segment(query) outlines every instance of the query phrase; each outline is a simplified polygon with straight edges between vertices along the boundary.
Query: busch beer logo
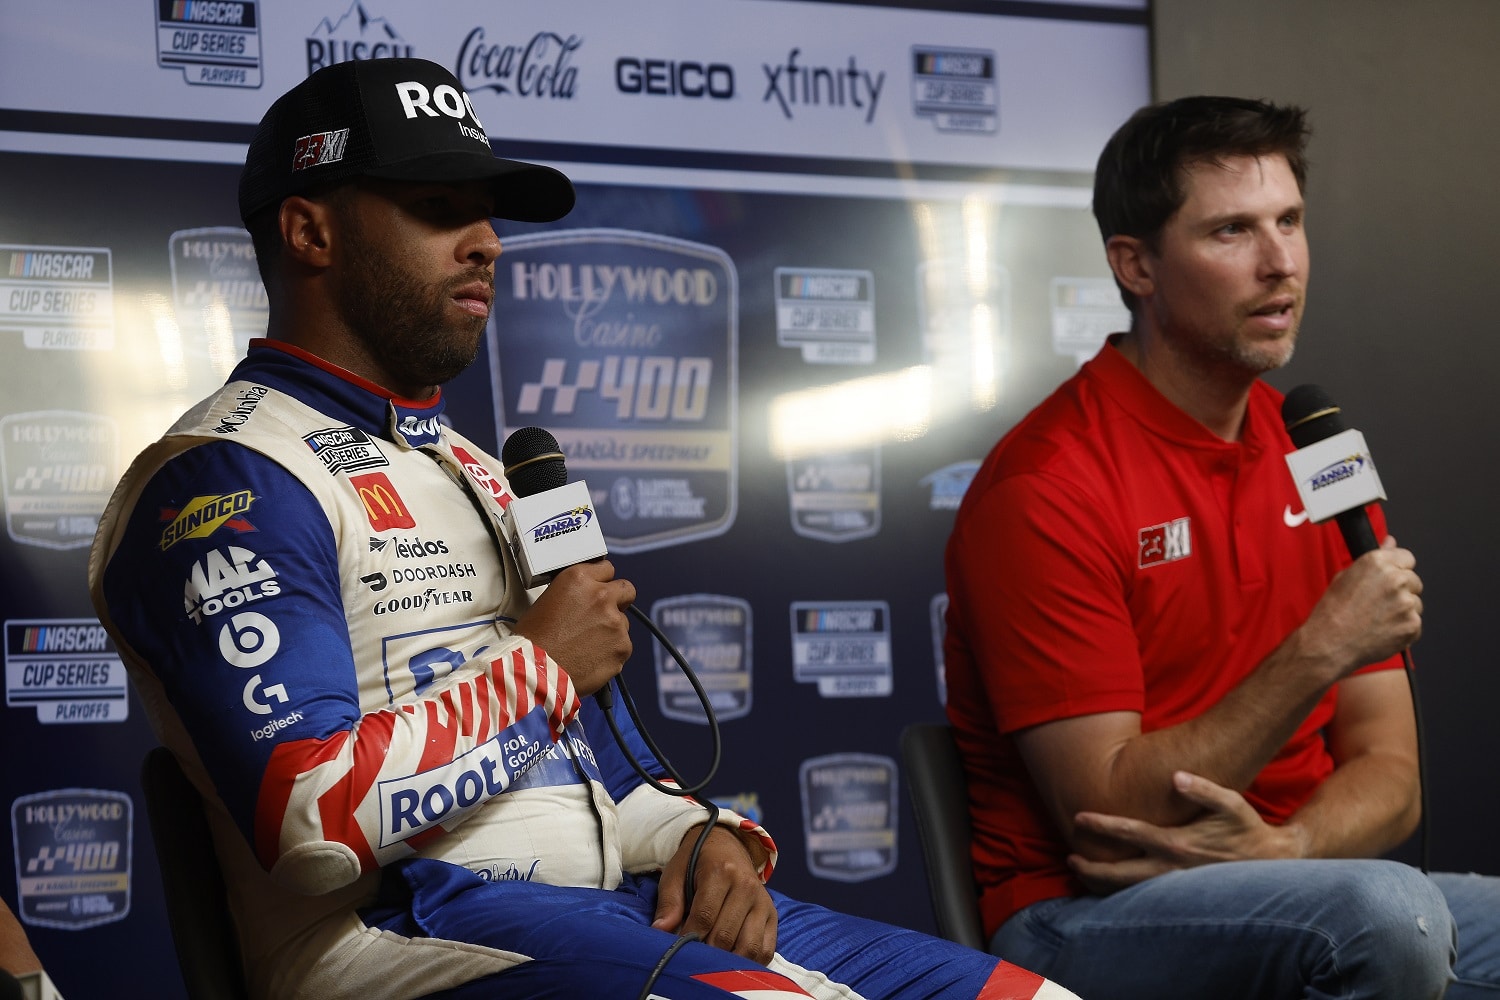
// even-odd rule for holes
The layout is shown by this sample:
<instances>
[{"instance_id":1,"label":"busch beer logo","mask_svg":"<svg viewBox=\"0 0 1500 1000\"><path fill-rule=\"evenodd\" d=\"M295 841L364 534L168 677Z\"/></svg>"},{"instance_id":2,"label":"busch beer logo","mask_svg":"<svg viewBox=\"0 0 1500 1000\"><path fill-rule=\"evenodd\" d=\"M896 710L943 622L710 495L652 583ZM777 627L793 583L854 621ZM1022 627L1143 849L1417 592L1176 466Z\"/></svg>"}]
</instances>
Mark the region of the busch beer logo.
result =
<instances>
[{"instance_id":1,"label":"busch beer logo","mask_svg":"<svg viewBox=\"0 0 1500 1000\"><path fill-rule=\"evenodd\" d=\"M414 48L404 40L385 18L372 16L360 0L355 0L335 24L324 17L306 40L307 75L334 63L385 58L408 58L414 55Z\"/></svg>"},{"instance_id":2,"label":"busch beer logo","mask_svg":"<svg viewBox=\"0 0 1500 1000\"><path fill-rule=\"evenodd\" d=\"M414 528L417 524L386 474L377 472L351 477L349 481L356 491L373 529L380 532L403 528Z\"/></svg>"},{"instance_id":3,"label":"busch beer logo","mask_svg":"<svg viewBox=\"0 0 1500 1000\"><path fill-rule=\"evenodd\" d=\"M296 172L314 166L342 161L349 134L348 128L300 137L294 147L292 170Z\"/></svg>"},{"instance_id":4,"label":"busch beer logo","mask_svg":"<svg viewBox=\"0 0 1500 1000\"><path fill-rule=\"evenodd\" d=\"M1186 558L1192 554L1190 518L1182 517L1169 522L1140 529L1139 534L1139 567L1143 568Z\"/></svg>"},{"instance_id":5,"label":"busch beer logo","mask_svg":"<svg viewBox=\"0 0 1500 1000\"><path fill-rule=\"evenodd\" d=\"M225 549L212 550L193 566L184 588L184 609L193 622L201 625L203 618L281 593L278 575L268 562L249 549L237 546L229 546Z\"/></svg>"}]
</instances>

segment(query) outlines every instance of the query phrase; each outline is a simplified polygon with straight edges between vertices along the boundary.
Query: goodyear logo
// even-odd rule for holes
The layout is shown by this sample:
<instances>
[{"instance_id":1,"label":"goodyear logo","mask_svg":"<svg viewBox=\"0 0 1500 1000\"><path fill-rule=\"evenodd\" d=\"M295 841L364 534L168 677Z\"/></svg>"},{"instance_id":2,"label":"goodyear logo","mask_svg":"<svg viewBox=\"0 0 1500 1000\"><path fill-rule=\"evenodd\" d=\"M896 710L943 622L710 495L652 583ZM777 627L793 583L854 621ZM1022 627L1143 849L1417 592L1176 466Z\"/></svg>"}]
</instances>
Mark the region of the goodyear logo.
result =
<instances>
[{"instance_id":1,"label":"goodyear logo","mask_svg":"<svg viewBox=\"0 0 1500 1000\"><path fill-rule=\"evenodd\" d=\"M579 530L588 525L593 516L593 511L588 506L581 506L552 516L531 529L534 541L539 542Z\"/></svg>"},{"instance_id":2,"label":"goodyear logo","mask_svg":"<svg viewBox=\"0 0 1500 1000\"><path fill-rule=\"evenodd\" d=\"M160 545L161 550L165 551L184 539L206 537L245 513L253 503L254 497L248 489L226 494L195 497L179 511L174 516L163 532Z\"/></svg>"}]
</instances>

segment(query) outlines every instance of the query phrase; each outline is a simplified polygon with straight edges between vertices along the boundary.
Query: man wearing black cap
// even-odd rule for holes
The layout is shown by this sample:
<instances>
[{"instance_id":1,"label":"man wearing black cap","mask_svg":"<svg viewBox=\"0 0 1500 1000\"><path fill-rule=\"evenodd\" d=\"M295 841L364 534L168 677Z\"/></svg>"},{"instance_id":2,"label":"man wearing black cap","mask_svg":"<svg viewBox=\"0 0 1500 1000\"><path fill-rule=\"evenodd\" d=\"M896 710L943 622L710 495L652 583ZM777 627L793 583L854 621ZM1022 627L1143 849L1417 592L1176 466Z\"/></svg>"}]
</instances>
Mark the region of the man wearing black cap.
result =
<instances>
[{"instance_id":1,"label":"man wearing black cap","mask_svg":"<svg viewBox=\"0 0 1500 1000\"><path fill-rule=\"evenodd\" d=\"M106 510L89 564L97 613L115 637L156 731L206 798L254 998L637 996L648 982L675 1000L753 993L759 997L1071 997L1036 975L955 945L792 901L765 888L777 851L765 830L726 809L710 822L688 887L689 856L709 818L702 806L643 784L609 736L592 694L618 672L632 649L623 610L635 594L606 561L571 567L535 597L522 587L501 512L512 499L498 462L445 424L440 386L474 360L492 302L494 262L502 250L490 218L554 221L573 206L571 183L551 168L496 159L468 98L448 71L418 59L342 63L317 72L272 105L249 148L238 196L270 300L269 327L222 389L187 414L133 463ZM658 769L627 719L620 722L635 756Z\"/></svg>"}]
</instances>

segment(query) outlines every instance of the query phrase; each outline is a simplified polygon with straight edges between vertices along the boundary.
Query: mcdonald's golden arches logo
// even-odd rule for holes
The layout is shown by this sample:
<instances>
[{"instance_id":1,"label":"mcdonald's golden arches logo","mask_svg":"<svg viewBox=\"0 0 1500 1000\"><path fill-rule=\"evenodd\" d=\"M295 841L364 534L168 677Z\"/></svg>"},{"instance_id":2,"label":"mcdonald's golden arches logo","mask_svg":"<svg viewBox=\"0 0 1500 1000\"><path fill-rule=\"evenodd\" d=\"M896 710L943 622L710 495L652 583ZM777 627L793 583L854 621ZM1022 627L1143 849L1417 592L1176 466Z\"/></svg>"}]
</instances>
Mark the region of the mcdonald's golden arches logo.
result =
<instances>
[{"instance_id":1,"label":"mcdonald's golden arches logo","mask_svg":"<svg viewBox=\"0 0 1500 1000\"><path fill-rule=\"evenodd\" d=\"M385 474L379 472L350 477L349 481L356 489L373 529L380 532L402 528L412 528L416 526L415 522L395 488Z\"/></svg>"}]
</instances>

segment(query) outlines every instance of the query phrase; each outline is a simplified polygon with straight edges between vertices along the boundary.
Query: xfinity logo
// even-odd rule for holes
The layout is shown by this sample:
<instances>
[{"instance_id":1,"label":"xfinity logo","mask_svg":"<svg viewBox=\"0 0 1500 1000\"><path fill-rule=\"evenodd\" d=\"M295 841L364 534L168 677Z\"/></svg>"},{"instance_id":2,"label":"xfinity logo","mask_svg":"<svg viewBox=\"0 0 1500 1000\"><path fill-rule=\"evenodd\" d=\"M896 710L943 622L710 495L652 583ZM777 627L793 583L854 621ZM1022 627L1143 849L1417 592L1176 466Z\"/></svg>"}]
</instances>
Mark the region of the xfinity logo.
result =
<instances>
[{"instance_id":1,"label":"xfinity logo","mask_svg":"<svg viewBox=\"0 0 1500 1000\"><path fill-rule=\"evenodd\" d=\"M617 60L615 66L615 79L617 88L621 93L726 100L734 97L735 85L733 68L723 63L704 64L692 61L678 61L624 57Z\"/></svg>"},{"instance_id":2,"label":"xfinity logo","mask_svg":"<svg viewBox=\"0 0 1500 1000\"><path fill-rule=\"evenodd\" d=\"M799 65L800 48L791 48L785 63L774 66L763 63L767 84L763 102L775 101L787 119L795 118L794 107L856 108L865 110L864 120L866 124L873 122L885 77L884 70L873 76L870 72L859 68L856 56L850 55L846 68Z\"/></svg>"},{"instance_id":3,"label":"xfinity logo","mask_svg":"<svg viewBox=\"0 0 1500 1000\"><path fill-rule=\"evenodd\" d=\"M459 52L455 74L467 89L488 89L500 94L513 94L523 97L570 99L576 95L578 73L570 61L583 42L577 35L563 36L553 32L539 32L523 44L489 43L483 27L474 27L464 40Z\"/></svg>"}]
</instances>

